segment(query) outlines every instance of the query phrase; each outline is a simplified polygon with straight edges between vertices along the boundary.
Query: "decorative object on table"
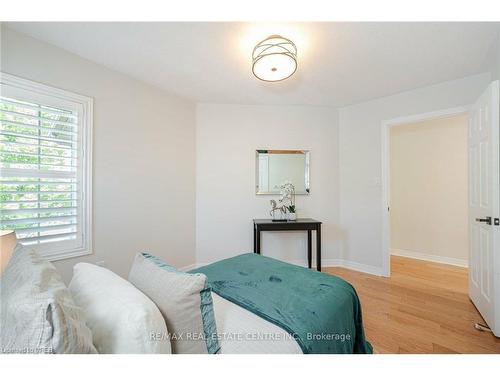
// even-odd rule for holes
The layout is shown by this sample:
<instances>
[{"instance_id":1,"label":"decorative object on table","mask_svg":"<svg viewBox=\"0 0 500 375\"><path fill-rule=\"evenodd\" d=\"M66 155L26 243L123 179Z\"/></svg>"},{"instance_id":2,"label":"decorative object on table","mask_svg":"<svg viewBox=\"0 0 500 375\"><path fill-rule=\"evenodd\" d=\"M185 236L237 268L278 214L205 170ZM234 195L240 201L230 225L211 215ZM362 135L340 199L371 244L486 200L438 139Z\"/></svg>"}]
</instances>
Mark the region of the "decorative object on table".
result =
<instances>
[{"instance_id":1,"label":"decorative object on table","mask_svg":"<svg viewBox=\"0 0 500 375\"><path fill-rule=\"evenodd\" d=\"M278 203L274 200L270 200L271 207L270 214L273 222L274 221L278 222L280 221L285 222L287 221L286 214L287 216L287 211L286 206L282 205L281 200L279 206Z\"/></svg>"},{"instance_id":2,"label":"decorative object on table","mask_svg":"<svg viewBox=\"0 0 500 375\"><path fill-rule=\"evenodd\" d=\"M295 187L291 182L287 181L275 187L280 189L280 198L278 201L274 200L270 200L271 207L270 214L273 221L288 221L286 220L294 221L297 219L295 201Z\"/></svg>"},{"instance_id":3,"label":"decorative object on table","mask_svg":"<svg viewBox=\"0 0 500 375\"><path fill-rule=\"evenodd\" d=\"M280 194L281 196L279 200L282 206L284 206L288 214L287 215L288 220L295 221L297 218L295 202L295 186L289 181L287 181L278 186L280 190Z\"/></svg>"}]
</instances>

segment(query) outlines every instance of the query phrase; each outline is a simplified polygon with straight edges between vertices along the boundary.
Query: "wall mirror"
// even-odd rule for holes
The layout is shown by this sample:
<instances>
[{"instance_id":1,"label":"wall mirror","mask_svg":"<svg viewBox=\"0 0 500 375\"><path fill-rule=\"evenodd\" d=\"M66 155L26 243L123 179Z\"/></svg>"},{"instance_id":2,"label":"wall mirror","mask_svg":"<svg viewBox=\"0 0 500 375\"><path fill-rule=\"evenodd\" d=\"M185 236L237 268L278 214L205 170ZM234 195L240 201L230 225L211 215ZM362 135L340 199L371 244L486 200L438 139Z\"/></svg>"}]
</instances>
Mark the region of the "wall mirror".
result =
<instances>
[{"instance_id":1,"label":"wall mirror","mask_svg":"<svg viewBox=\"0 0 500 375\"><path fill-rule=\"evenodd\" d=\"M310 165L310 152L306 150L256 150L256 193L272 195L279 194L279 185L287 181L291 182L295 187L295 194L308 195L310 191L309 169Z\"/></svg>"}]
</instances>

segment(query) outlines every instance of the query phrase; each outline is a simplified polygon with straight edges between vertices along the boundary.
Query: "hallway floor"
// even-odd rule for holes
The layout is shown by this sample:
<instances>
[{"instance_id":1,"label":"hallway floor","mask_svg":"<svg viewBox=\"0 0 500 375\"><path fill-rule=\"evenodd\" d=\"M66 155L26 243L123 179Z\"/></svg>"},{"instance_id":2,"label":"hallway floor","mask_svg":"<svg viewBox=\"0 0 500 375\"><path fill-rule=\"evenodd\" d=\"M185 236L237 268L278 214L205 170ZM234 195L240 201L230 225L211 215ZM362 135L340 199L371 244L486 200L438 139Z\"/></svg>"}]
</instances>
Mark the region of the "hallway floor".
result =
<instances>
[{"instance_id":1,"label":"hallway floor","mask_svg":"<svg viewBox=\"0 0 500 375\"><path fill-rule=\"evenodd\" d=\"M401 257L391 256L391 277L387 278L375 276L338 267L324 269L325 272L339 276L352 284L356 289L362 303L364 323L367 337L378 353L500 353L500 340L488 332L480 332L473 327L475 322L485 323L468 297L468 280L467 269L453 266Z\"/></svg>"}]
</instances>

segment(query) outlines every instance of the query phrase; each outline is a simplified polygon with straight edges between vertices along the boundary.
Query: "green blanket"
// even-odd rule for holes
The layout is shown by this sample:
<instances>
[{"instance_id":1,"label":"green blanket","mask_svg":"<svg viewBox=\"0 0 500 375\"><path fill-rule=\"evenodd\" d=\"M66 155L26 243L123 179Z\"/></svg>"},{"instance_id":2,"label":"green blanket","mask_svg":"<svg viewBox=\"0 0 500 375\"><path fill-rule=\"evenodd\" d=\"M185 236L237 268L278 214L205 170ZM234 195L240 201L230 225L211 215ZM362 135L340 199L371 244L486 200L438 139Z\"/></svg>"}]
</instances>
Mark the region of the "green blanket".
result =
<instances>
[{"instance_id":1,"label":"green blanket","mask_svg":"<svg viewBox=\"0 0 500 375\"><path fill-rule=\"evenodd\" d=\"M193 273L202 273L206 275L213 292L282 328L296 340L304 353L329 353L333 354L348 353L372 353L372 346L365 340L360 303L356 292L352 286L340 278L286 263L257 254L245 254L217 262L191 271Z\"/></svg>"}]
</instances>

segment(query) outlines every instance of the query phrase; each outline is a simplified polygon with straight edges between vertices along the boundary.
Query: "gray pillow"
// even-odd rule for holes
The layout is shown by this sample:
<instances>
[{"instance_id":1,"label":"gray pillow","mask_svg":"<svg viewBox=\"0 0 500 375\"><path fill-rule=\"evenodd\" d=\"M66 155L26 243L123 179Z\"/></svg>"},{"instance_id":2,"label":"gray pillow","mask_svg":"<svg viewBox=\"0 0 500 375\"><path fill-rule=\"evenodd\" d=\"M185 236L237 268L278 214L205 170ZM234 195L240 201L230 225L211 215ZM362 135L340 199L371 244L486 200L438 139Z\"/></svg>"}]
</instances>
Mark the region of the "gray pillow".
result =
<instances>
[{"instance_id":1,"label":"gray pillow","mask_svg":"<svg viewBox=\"0 0 500 375\"><path fill-rule=\"evenodd\" d=\"M151 255L145 253L136 255L128 280L145 294L157 305L165 320L171 340L172 353L209 353L214 354L218 352L220 348L218 340L212 300L211 291L208 286L206 276L202 274L190 274L179 271Z\"/></svg>"},{"instance_id":2,"label":"gray pillow","mask_svg":"<svg viewBox=\"0 0 500 375\"><path fill-rule=\"evenodd\" d=\"M18 244L15 249L7 267L0 278L1 308L0 327L0 352L5 353L97 353L92 341L92 334L82 318L80 308L76 306L68 290L52 264L42 258L33 250Z\"/></svg>"}]
</instances>

